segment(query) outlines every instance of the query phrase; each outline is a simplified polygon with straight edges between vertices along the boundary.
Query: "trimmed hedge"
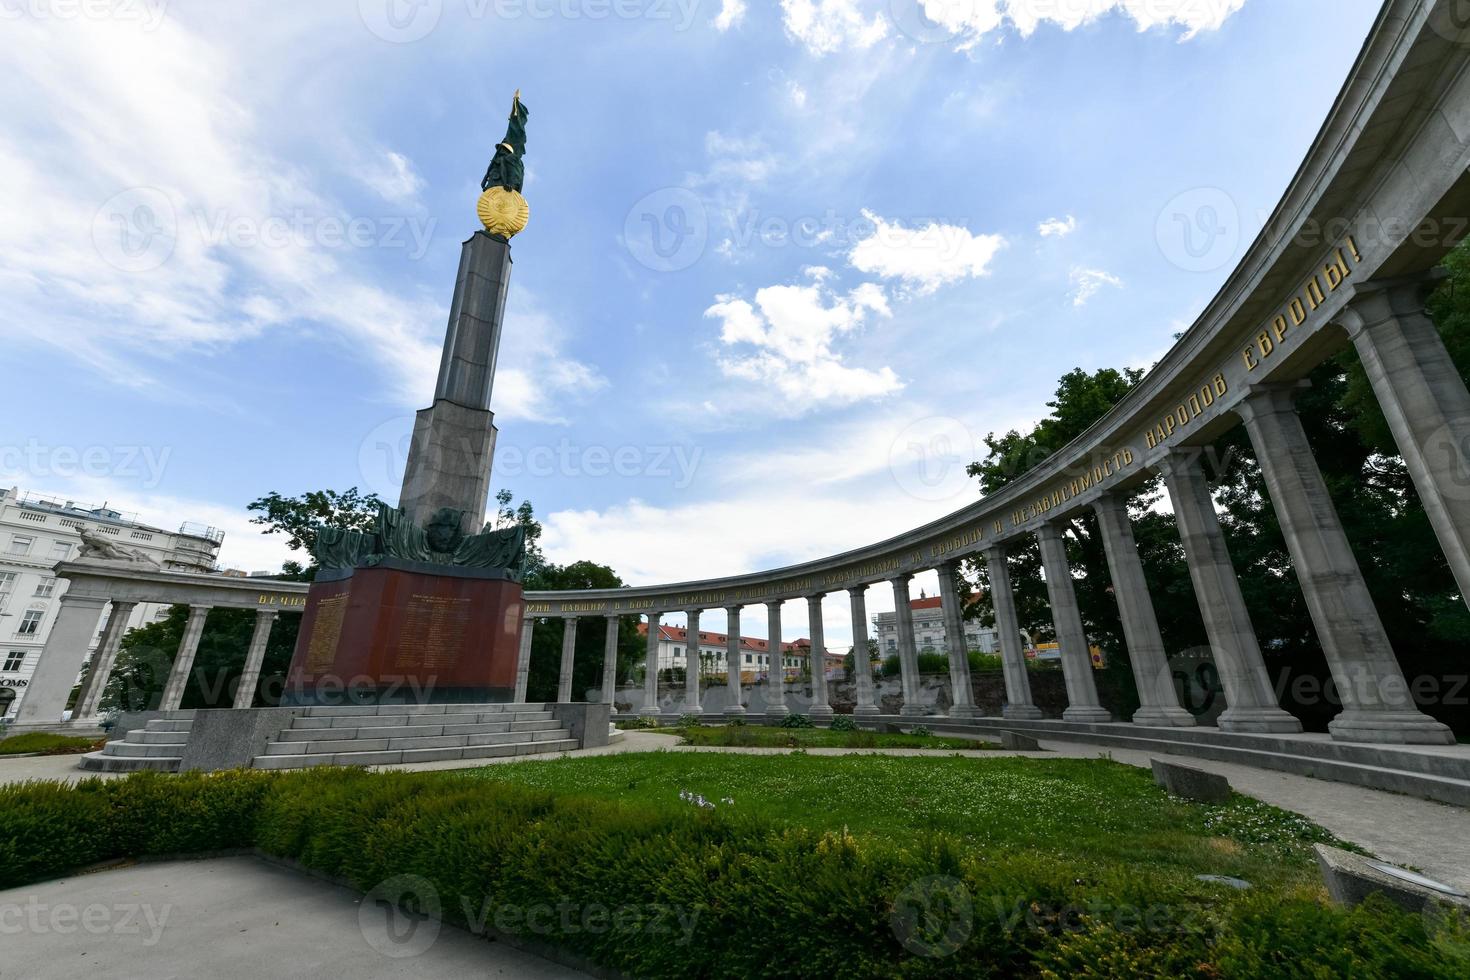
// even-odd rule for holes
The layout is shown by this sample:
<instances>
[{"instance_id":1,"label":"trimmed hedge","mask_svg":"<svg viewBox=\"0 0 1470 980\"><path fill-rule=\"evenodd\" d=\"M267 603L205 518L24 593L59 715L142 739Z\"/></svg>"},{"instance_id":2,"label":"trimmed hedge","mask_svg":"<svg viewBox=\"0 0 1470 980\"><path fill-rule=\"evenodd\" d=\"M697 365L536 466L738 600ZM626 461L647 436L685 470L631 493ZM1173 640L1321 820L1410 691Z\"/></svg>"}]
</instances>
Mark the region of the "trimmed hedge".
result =
<instances>
[{"instance_id":1,"label":"trimmed hedge","mask_svg":"<svg viewBox=\"0 0 1470 980\"><path fill-rule=\"evenodd\" d=\"M1083 877L1056 856L1016 849L977 853L942 835L907 843L781 828L722 806L663 809L593 798L561 797L534 788L456 775L323 769L285 775L251 771L175 776L143 773L118 781L0 786L0 887L13 887L107 859L255 847L370 890L400 875L419 875L432 886L445 919L473 927L484 923L547 942L634 977L889 977L1088 976L1247 977L1326 976L1451 977L1460 973L1426 932L1426 920L1374 902L1348 912L1326 906L1318 893L1229 897L1147 870L1119 866ZM532 923L526 912L556 910ZM596 928L584 916L600 908Z\"/></svg>"},{"instance_id":2,"label":"trimmed hedge","mask_svg":"<svg viewBox=\"0 0 1470 980\"><path fill-rule=\"evenodd\" d=\"M18 735L0 740L0 755L10 755L38 753L48 755L79 754L95 750L102 744L102 740L37 732Z\"/></svg>"}]
</instances>

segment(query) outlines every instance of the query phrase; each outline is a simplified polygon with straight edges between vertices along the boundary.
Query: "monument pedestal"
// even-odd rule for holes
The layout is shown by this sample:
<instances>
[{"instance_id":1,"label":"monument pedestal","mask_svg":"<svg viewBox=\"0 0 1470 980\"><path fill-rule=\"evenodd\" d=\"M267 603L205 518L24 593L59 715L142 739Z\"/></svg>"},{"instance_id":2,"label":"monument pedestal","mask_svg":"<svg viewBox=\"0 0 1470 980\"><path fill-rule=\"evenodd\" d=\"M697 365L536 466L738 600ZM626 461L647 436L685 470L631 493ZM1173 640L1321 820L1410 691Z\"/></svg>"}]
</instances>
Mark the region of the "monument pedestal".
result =
<instances>
[{"instance_id":1,"label":"monument pedestal","mask_svg":"<svg viewBox=\"0 0 1470 980\"><path fill-rule=\"evenodd\" d=\"M287 681L283 705L341 705L509 702L513 700L524 603L521 586L504 571L447 567L389 558L376 565L324 572L310 591Z\"/></svg>"}]
</instances>

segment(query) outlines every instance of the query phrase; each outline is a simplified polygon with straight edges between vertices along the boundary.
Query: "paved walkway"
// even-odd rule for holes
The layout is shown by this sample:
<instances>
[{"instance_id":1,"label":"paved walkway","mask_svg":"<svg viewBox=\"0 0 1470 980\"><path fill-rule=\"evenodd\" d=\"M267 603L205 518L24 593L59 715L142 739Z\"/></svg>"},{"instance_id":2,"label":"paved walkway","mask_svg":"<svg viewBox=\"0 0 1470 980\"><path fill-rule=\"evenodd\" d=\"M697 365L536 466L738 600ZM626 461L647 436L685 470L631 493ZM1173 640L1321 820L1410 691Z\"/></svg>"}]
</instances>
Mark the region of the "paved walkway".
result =
<instances>
[{"instance_id":1,"label":"paved walkway","mask_svg":"<svg viewBox=\"0 0 1470 980\"><path fill-rule=\"evenodd\" d=\"M151 863L0 892L0 976L22 978L106 978L126 980L209 977L223 980L323 976L373 980L410 977L500 977L521 980L554 980L589 976L509 946L391 909L351 891L253 858Z\"/></svg>"},{"instance_id":2,"label":"paved walkway","mask_svg":"<svg viewBox=\"0 0 1470 980\"><path fill-rule=\"evenodd\" d=\"M1359 844L1384 860L1421 869L1431 876L1470 892L1470 809L1333 782L1234 764L1179 756L1182 763L1227 776L1238 791L1305 816L1342 838ZM793 750L757 748L726 749L679 746L678 737L631 730L613 746L564 754L577 757L647 751L716 752L779 755ZM1093 746L1085 743L1041 740L1045 753L1014 753L992 750L966 754L981 758L1011 755L1042 757L1106 758L1146 768L1157 753ZM74 757L45 757L41 758L0 760L0 784L33 778L74 780L89 775L76 769ZM544 760L552 756L532 756L487 760L464 760L383 768L418 770L445 770ZM935 755L932 751L904 749L813 749L805 750L811 755L881 754L898 756Z\"/></svg>"}]
</instances>

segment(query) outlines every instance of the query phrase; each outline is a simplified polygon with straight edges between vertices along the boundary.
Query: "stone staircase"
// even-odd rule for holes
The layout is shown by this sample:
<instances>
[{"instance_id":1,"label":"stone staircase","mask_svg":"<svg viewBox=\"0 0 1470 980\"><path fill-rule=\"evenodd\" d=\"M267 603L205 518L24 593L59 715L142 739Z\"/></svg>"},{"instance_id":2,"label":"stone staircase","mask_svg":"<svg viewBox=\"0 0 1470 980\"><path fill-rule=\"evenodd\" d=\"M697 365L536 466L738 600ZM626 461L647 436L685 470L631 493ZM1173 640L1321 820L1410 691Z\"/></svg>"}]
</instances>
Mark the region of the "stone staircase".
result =
<instances>
[{"instance_id":1,"label":"stone staircase","mask_svg":"<svg viewBox=\"0 0 1470 980\"><path fill-rule=\"evenodd\" d=\"M101 751L83 755L78 765L82 770L101 772L127 772L149 770L175 772L179 770L184 748L189 738L194 712L190 710L163 712L162 717L149 720L143 728L129 730L123 738L109 741Z\"/></svg>"},{"instance_id":2,"label":"stone staircase","mask_svg":"<svg viewBox=\"0 0 1470 980\"><path fill-rule=\"evenodd\" d=\"M266 742L264 754L253 757L252 768L281 770L323 766L370 766L443 761L485 759L576 750L580 745L554 717L550 704L449 705L398 705L304 708ZM80 768L91 771L122 772L145 770L178 771L191 733L194 711L171 711L80 759Z\"/></svg>"},{"instance_id":3,"label":"stone staircase","mask_svg":"<svg viewBox=\"0 0 1470 980\"><path fill-rule=\"evenodd\" d=\"M493 704L489 705L435 705L308 708L266 746L266 754L254 758L254 769L291 769L325 765L364 766L490 758L577 750L578 744L554 718L548 704Z\"/></svg>"}]
</instances>

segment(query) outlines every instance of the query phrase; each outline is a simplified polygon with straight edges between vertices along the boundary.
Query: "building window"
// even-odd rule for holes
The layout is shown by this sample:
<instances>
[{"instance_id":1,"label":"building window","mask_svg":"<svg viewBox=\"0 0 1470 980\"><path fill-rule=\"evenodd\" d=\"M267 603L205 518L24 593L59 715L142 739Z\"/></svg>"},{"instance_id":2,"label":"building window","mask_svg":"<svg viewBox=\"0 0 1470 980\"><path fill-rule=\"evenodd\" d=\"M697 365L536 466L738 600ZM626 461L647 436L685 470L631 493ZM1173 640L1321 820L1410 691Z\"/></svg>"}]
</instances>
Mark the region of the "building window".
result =
<instances>
[{"instance_id":1,"label":"building window","mask_svg":"<svg viewBox=\"0 0 1470 980\"><path fill-rule=\"evenodd\" d=\"M26 656L25 651L11 651L6 654L3 667L3 671L9 673L18 672L23 666Z\"/></svg>"},{"instance_id":2,"label":"building window","mask_svg":"<svg viewBox=\"0 0 1470 980\"><path fill-rule=\"evenodd\" d=\"M72 545L67 541L54 542L51 557L55 559L64 561L70 559L72 552Z\"/></svg>"},{"instance_id":3,"label":"building window","mask_svg":"<svg viewBox=\"0 0 1470 980\"><path fill-rule=\"evenodd\" d=\"M41 623L44 617L44 612L40 610L28 610L24 615L17 631L17 636L34 636L38 634Z\"/></svg>"},{"instance_id":4,"label":"building window","mask_svg":"<svg viewBox=\"0 0 1470 980\"><path fill-rule=\"evenodd\" d=\"M55 579L44 579L38 583L35 593L35 597L40 598L49 598L53 596L56 588L57 583Z\"/></svg>"},{"instance_id":5,"label":"building window","mask_svg":"<svg viewBox=\"0 0 1470 980\"><path fill-rule=\"evenodd\" d=\"M747 653L744 656L744 663L748 665L753 664L753 659L751 654Z\"/></svg>"},{"instance_id":6,"label":"building window","mask_svg":"<svg viewBox=\"0 0 1470 980\"><path fill-rule=\"evenodd\" d=\"M35 541L34 537L18 535L13 535L7 552L8 554L18 556L28 556Z\"/></svg>"}]
</instances>

